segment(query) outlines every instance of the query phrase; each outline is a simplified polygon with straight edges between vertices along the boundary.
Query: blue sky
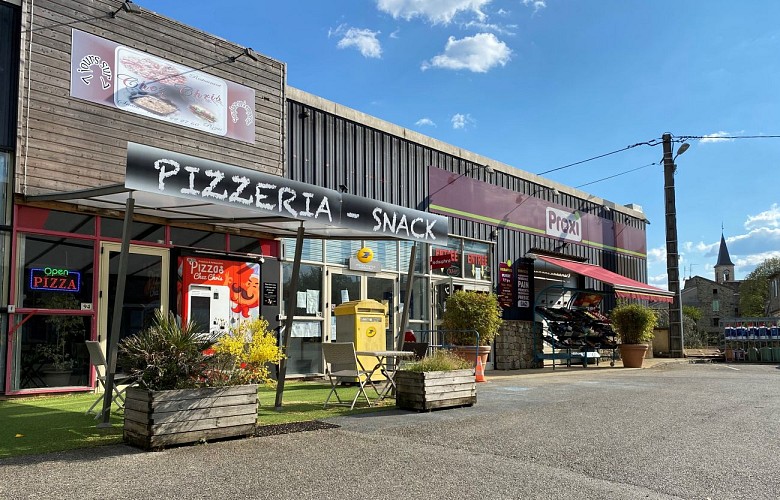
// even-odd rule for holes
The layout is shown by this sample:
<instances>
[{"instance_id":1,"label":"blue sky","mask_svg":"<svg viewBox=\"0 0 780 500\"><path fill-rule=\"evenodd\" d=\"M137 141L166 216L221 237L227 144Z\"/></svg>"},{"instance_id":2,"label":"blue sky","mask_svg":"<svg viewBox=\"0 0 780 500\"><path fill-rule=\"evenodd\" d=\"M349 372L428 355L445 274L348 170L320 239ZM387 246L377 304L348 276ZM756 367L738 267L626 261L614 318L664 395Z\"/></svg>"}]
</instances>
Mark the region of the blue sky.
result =
<instances>
[{"instance_id":1,"label":"blue sky","mask_svg":"<svg viewBox=\"0 0 780 500\"><path fill-rule=\"evenodd\" d=\"M233 1L218 5L209 1L136 0L143 7L287 63L289 85L518 168L539 173L655 139L667 131L676 137L695 136L688 151L677 159L676 191L682 276L699 275L712 279L722 227L739 280L768 257L780 257L780 138L746 138L780 134L780 3L775 0L736 1L606 0L426 0ZM662 148L658 145L638 147L544 175L619 204L640 204L651 223L647 230L649 283L666 287L666 269Z\"/></svg>"}]
</instances>

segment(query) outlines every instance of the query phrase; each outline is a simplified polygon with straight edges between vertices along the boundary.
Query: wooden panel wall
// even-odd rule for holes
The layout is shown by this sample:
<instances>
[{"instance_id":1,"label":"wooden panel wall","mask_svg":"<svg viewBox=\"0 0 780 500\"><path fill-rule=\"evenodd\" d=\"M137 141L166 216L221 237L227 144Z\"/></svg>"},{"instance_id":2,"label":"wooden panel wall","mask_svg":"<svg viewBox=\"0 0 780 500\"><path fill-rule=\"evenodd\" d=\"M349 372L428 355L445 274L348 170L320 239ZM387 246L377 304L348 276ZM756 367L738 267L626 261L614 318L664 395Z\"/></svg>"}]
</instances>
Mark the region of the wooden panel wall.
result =
<instances>
[{"instance_id":1,"label":"wooden panel wall","mask_svg":"<svg viewBox=\"0 0 780 500\"><path fill-rule=\"evenodd\" d=\"M121 2L109 0L28 0L23 5L21 57L23 62L20 79L20 117L15 191L27 195L69 191L124 183L127 141L140 143L279 175L283 172L284 148L284 91L286 68L284 63L257 54L258 62L244 56L231 63L228 58L241 54L245 48L145 10L140 15L120 11L114 19L108 15L120 8ZM211 65L202 72L255 89L255 145L222 137L70 97L70 48L72 27L195 69Z\"/></svg>"}]
</instances>

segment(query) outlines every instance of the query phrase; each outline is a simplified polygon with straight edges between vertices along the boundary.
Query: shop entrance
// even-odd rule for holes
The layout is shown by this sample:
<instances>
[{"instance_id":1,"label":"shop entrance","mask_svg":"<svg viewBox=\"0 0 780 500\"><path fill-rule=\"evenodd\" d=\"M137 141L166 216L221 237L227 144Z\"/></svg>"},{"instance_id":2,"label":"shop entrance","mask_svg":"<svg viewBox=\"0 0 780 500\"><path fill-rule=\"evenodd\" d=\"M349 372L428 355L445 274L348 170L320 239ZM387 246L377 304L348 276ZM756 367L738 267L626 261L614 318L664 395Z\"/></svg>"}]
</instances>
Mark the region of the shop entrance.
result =
<instances>
[{"instance_id":1,"label":"shop entrance","mask_svg":"<svg viewBox=\"0 0 780 500\"><path fill-rule=\"evenodd\" d=\"M169 254L168 249L131 245L129 250L125 292L120 331L120 340L149 326L153 320L156 308L168 312L168 282ZM98 320L98 339L105 350L114 312L114 302L121 249L118 243L102 242L100 250L100 278Z\"/></svg>"},{"instance_id":2,"label":"shop entrance","mask_svg":"<svg viewBox=\"0 0 780 500\"><path fill-rule=\"evenodd\" d=\"M388 349L393 347L397 307L397 283L394 275L365 275L353 274L340 270L332 270L328 272L326 296L328 300L326 311L329 316L325 321L329 328L326 334L325 341L338 341L347 339L339 339L336 329L336 317L334 313L335 307L343 303L351 301L372 299L384 304L387 308L386 326L387 344Z\"/></svg>"}]
</instances>

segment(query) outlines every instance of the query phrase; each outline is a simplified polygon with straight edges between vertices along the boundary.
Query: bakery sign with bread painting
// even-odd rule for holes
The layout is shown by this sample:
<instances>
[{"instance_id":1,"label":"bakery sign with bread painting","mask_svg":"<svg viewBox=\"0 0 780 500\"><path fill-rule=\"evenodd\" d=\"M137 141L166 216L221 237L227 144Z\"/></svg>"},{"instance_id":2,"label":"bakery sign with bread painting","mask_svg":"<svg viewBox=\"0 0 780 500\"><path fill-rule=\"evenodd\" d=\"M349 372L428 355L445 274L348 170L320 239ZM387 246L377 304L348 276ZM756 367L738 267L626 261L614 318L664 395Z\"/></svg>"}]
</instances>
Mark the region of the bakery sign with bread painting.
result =
<instances>
[{"instance_id":1,"label":"bakery sign with bread painting","mask_svg":"<svg viewBox=\"0 0 780 500\"><path fill-rule=\"evenodd\" d=\"M214 76L78 30L72 29L71 71L71 96L136 114L217 135L251 143L255 143L255 90Z\"/></svg>"}]
</instances>

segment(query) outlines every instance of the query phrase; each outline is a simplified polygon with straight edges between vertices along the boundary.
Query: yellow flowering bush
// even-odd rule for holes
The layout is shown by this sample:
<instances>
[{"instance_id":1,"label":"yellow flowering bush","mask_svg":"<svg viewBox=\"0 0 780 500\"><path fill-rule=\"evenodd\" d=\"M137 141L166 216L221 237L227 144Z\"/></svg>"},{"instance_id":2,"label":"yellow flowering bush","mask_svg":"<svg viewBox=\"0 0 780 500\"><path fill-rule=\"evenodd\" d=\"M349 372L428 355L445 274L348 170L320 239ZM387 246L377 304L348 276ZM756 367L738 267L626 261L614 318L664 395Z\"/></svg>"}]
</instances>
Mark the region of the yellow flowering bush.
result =
<instances>
[{"instance_id":1,"label":"yellow flowering bush","mask_svg":"<svg viewBox=\"0 0 780 500\"><path fill-rule=\"evenodd\" d=\"M273 332L268 329L269 324L265 319L260 318L242 322L217 340L213 347L213 355L217 368L209 376L209 385L230 385L256 383L269 385L273 384L269 369L270 365L278 364L284 357L282 350L277 344L277 340Z\"/></svg>"}]
</instances>

